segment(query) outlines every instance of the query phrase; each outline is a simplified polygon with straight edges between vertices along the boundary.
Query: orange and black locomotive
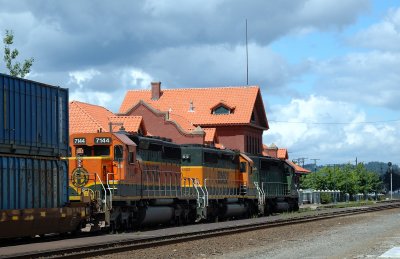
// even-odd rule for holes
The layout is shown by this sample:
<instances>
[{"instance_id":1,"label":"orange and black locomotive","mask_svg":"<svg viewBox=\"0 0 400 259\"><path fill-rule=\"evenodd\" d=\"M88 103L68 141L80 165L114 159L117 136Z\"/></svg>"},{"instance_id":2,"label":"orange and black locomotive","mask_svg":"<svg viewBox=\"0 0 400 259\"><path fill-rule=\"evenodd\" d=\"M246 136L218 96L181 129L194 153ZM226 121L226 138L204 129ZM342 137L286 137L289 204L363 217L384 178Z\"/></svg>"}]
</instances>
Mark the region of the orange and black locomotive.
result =
<instances>
[{"instance_id":1,"label":"orange and black locomotive","mask_svg":"<svg viewBox=\"0 0 400 259\"><path fill-rule=\"evenodd\" d=\"M104 214L105 225L116 231L135 228L143 225L192 223L202 220L218 220L268 214L278 210L297 210L297 193L293 184L294 170L284 161L269 157L249 155L236 151L219 149L212 147L195 144L178 145L165 138L127 134L123 131L115 133L86 133L70 135L70 142L72 155L69 159L70 191L70 199L76 201L84 199L95 200L98 205L98 215Z\"/></svg>"}]
</instances>

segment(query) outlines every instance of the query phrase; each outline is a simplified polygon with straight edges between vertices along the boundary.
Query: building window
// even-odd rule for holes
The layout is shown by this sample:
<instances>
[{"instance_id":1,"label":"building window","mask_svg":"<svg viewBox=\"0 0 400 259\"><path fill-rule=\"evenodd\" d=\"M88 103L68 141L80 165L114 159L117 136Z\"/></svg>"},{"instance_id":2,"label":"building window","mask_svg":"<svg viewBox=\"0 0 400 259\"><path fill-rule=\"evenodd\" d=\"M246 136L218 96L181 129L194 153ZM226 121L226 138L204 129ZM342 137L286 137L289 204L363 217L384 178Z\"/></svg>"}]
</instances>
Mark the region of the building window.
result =
<instances>
[{"instance_id":1,"label":"building window","mask_svg":"<svg viewBox=\"0 0 400 259\"><path fill-rule=\"evenodd\" d=\"M250 143L249 136L246 135L246 152L250 153Z\"/></svg>"},{"instance_id":2,"label":"building window","mask_svg":"<svg viewBox=\"0 0 400 259\"><path fill-rule=\"evenodd\" d=\"M219 115L222 114L229 114L232 112L229 109L223 106L220 106L218 107L213 110L213 114Z\"/></svg>"},{"instance_id":3,"label":"building window","mask_svg":"<svg viewBox=\"0 0 400 259\"><path fill-rule=\"evenodd\" d=\"M255 141L255 137L252 137L252 150L253 152L251 153L255 154L256 153L255 150L256 146Z\"/></svg>"},{"instance_id":4,"label":"building window","mask_svg":"<svg viewBox=\"0 0 400 259\"><path fill-rule=\"evenodd\" d=\"M253 110L251 117L251 122L256 122L255 116L255 112Z\"/></svg>"},{"instance_id":5,"label":"building window","mask_svg":"<svg viewBox=\"0 0 400 259\"><path fill-rule=\"evenodd\" d=\"M252 154L254 154L254 140L252 136L250 136L250 149Z\"/></svg>"}]
</instances>

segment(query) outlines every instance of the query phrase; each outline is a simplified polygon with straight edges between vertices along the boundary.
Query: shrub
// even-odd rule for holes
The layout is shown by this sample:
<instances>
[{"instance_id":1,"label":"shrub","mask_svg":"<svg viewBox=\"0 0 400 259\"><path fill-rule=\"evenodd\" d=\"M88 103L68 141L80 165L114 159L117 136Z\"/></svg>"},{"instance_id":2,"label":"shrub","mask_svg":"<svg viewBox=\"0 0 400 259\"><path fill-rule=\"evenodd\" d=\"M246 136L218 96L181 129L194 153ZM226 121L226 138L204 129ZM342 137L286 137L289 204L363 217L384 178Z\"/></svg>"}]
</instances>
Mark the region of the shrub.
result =
<instances>
[{"instance_id":1,"label":"shrub","mask_svg":"<svg viewBox=\"0 0 400 259\"><path fill-rule=\"evenodd\" d=\"M320 196L321 200L321 204L327 204L332 203L332 195L330 193L322 192Z\"/></svg>"}]
</instances>

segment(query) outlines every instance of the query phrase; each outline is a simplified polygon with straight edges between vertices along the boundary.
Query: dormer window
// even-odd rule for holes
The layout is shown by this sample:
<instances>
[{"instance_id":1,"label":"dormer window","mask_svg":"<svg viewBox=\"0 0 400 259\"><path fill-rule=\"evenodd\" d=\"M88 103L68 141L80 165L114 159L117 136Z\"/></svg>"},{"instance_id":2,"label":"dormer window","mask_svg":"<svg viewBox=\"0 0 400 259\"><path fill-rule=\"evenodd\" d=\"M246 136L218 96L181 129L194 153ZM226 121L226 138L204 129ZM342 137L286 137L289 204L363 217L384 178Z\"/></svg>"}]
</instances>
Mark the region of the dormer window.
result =
<instances>
[{"instance_id":1,"label":"dormer window","mask_svg":"<svg viewBox=\"0 0 400 259\"><path fill-rule=\"evenodd\" d=\"M233 107L229 105L222 101L212 107L211 109L211 113L217 115L223 115L232 114L234 111L235 107Z\"/></svg>"},{"instance_id":2,"label":"dormer window","mask_svg":"<svg viewBox=\"0 0 400 259\"><path fill-rule=\"evenodd\" d=\"M213 110L213 114L229 114L231 113L229 109L223 106L220 106L218 107Z\"/></svg>"}]
</instances>

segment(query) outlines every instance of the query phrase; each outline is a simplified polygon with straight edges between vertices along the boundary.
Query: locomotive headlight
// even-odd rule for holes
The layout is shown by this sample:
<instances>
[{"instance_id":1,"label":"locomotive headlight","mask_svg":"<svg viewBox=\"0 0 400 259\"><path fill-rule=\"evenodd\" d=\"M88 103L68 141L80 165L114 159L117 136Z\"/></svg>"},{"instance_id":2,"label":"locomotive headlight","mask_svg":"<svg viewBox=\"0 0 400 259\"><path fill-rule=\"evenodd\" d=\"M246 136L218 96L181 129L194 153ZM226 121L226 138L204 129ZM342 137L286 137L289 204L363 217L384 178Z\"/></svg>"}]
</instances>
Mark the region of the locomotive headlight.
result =
<instances>
[{"instance_id":1,"label":"locomotive headlight","mask_svg":"<svg viewBox=\"0 0 400 259\"><path fill-rule=\"evenodd\" d=\"M190 155L188 154L183 154L182 157L183 160L189 160L190 159Z\"/></svg>"}]
</instances>

